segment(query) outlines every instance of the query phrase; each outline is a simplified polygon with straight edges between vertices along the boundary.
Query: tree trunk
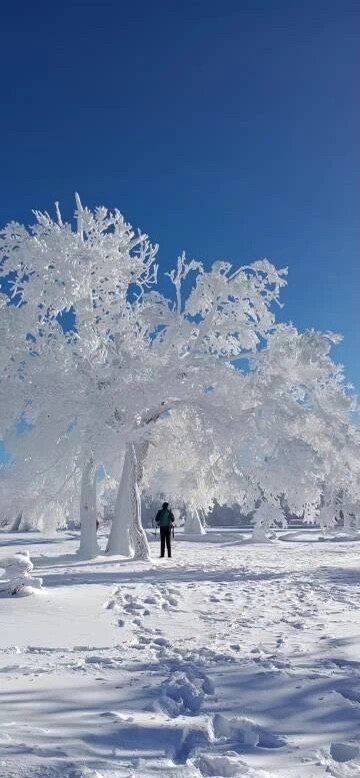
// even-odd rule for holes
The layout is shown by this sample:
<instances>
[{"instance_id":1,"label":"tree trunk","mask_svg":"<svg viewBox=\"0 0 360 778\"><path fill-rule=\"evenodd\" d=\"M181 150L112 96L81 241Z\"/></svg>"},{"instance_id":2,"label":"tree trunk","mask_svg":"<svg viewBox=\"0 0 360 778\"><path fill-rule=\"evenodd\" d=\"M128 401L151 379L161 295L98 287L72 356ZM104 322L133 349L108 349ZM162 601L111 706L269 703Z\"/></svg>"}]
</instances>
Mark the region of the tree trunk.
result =
<instances>
[{"instance_id":1,"label":"tree trunk","mask_svg":"<svg viewBox=\"0 0 360 778\"><path fill-rule=\"evenodd\" d=\"M184 533L188 534L203 535L205 534L205 529L200 519L199 514L197 509L193 508L187 508L186 513L186 518L184 528Z\"/></svg>"},{"instance_id":2,"label":"tree trunk","mask_svg":"<svg viewBox=\"0 0 360 778\"><path fill-rule=\"evenodd\" d=\"M130 452L128 448L125 454L120 482L118 488L110 533L106 550L110 554L122 555L128 557L133 555L134 550L130 533L130 528L131 518L129 508L129 484L131 475L130 468Z\"/></svg>"},{"instance_id":3,"label":"tree trunk","mask_svg":"<svg viewBox=\"0 0 360 778\"><path fill-rule=\"evenodd\" d=\"M201 509L197 512L199 512L200 520L206 534L207 523L206 522L206 516L207 516L204 509Z\"/></svg>"},{"instance_id":4,"label":"tree trunk","mask_svg":"<svg viewBox=\"0 0 360 778\"><path fill-rule=\"evenodd\" d=\"M254 525L253 533L252 534L251 541L255 543L271 543L271 541L267 535L264 526L260 523Z\"/></svg>"},{"instance_id":5,"label":"tree trunk","mask_svg":"<svg viewBox=\"0 0 360 778\"><path fill-rule=\"evenodd\" d=\"M100 551L97 540L96 527L96 470L92 456L84 467L82 475L80 503L80 516L81 530L79 554L81 559L90 559L96 557Z\"/></svg>"},{"instance_id":6,"label":"tree trunk","mask_svg":"<svg viewBox=\"0 0 360 778\"><path fill-rule=\"evenodd\" d=\"M129 442L126 450L121 478L118 490L114 514L107 550L108 554L120 554L126 556L133 556L133 558L146 560L150 559L150 551L146 535L141 523L141 503L138 482L138 464L134 444Z\"/></svg>"},{"instance_id":7,"label":"tree trunk","mask_svg":"<svg viewBox=\"0 0 360 778\"><path fill-rule=\"evenodd\" d=\"M22 512L18 513L12 525L11 526L10 531L15 531L13 532L19 531L22 519Z\"/></svg>"}]
</instances>

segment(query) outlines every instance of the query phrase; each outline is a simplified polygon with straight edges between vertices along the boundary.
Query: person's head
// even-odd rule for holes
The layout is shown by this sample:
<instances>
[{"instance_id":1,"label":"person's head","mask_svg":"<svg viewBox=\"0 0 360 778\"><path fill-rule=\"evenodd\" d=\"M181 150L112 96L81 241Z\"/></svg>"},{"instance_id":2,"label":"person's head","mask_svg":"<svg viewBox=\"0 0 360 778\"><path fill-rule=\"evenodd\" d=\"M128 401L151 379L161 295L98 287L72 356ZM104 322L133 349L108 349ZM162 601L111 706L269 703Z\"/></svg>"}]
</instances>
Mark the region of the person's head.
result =
<instances>
[{"instance_id":1,"label":"person's head","mask_svg":"<svg viewBox=\"0 0 360 778\"><path fill-rule=\"evenodd\" d=\"M168 509L169 505L169 503L168 502L164 502L162 506L163 509Z\"/></svg>"}]
</instances>

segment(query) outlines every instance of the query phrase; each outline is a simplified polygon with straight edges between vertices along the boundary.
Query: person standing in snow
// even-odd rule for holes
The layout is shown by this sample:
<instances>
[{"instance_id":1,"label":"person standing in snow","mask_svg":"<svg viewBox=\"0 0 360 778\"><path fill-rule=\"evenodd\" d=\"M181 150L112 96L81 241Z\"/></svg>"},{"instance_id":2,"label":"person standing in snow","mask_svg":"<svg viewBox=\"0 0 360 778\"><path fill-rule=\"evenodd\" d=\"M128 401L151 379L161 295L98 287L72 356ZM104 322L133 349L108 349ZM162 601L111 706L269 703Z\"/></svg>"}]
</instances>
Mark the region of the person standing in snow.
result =
<instances>
[{"instance_id":1,"label":"person standing in snow","mask_svg":"<svg viewBox=\"0 0 360 778\"><path fill-rule=\"evenodd\" d=\"M167 502L164 502L161 509L158 512L155 518L156 523L160 530L160 556L164 558L165 552L165 543L167 549L168 557L171 558L171 531L175 521L174 516Z\"/></svg>"}]
</instances>

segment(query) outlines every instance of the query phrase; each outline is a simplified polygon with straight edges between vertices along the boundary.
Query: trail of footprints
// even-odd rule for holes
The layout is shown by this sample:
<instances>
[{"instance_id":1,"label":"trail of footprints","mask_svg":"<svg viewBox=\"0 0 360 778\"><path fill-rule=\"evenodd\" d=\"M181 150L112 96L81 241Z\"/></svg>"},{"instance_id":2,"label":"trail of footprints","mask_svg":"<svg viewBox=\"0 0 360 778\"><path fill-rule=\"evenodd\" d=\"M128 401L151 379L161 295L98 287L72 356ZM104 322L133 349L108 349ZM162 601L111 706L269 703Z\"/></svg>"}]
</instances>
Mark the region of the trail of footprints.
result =
<instances>
[{"instance_id":1,"label":"trail of footprints","mask_svg":"<svg viewBox=\"0 0 360 778\"><path fill-rule=\"evenodd\" d=\"M176 646L163 636L160 629L146 626L146 619L153 609L169 611L178 610L181 597L178 587L160 585L153 588L151 594L142 597L132 592L123 592L117 587L104 607L113 609L117 613L119 626L124 626L128 618L135 631L136 638L131 647L139 649L151 649L168 676L161 683L153 705L154 714L164 714L175 723L168 742L167 756L176 764L195 768L201 776L222 775L232 777L243 775L251 777L252 771L239 756L253 749L283 748L286 744L285 740L263 729L249 719L240 716L229 718L219 714L209 715L203 709L206 704L217 702L215 689L211 680L199 664L207 665L207 660L217 661L207 647L193 651ZM113 711L101 714L113 717L120 725L119 737L126 739L127 721L131 721L130 726L136 725L136 714L121 724L119 715ZM226 593L224 600L232 604L234 595ZM209 600L213 602L222 601L215 595L210 595ZM139 739L141 742L141 724L139 724Z\"/></svg>"},{"instance_id":2,"label":"trail of footprints","mask_svg":"<svg viewBox=\"0 0 360 778\"><path fill-rule=\"evenodd\" d=\"M168 612L177 611L180 599L179 590L175 587L163 585L153 586L150 594L143 596L130 592L123 592L117 586L110 599L105 603L104 607L115 611L118 615L118 627L124 627L128 619L135 632L135 639L130 646L140 651L146 648L152 650L157 654L161 654L165 648L169 649L171 643L163 636L161 628L152 628L146 625L146 618L155 610Z\"/></svg>"},{"instance_id":3,"label":"trail of footprints","mask_svg":"<svg viewBox=\"0 0 360 778\"><path fill-rule=\"evenodd\" d=\"M105 608L112 609L118 611L122 610L125 616L137 615L146 616L150 615L152 606L166 611L178 608L180 594L178 589L171 586L162 585L152 586L151 593L143 596L129 592L124 592L118 587L115 588L110 598L104 605Z\"/></svg>"}]
</instances>

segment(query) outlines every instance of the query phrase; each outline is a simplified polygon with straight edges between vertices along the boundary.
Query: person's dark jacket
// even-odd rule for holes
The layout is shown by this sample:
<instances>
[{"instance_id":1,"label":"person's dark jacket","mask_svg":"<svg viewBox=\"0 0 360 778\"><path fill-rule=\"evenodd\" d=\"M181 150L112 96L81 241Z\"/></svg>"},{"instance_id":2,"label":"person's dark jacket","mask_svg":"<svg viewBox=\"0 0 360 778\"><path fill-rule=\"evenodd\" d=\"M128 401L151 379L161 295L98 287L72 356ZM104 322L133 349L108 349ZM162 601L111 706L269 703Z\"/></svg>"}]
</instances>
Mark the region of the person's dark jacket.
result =
<instances>
[{"instance_id":1,"label":"person's dark jacket","mask_svg":"<svg viewBox=\"0 0 360 778\"><path fill-rule=\"evenodd\" d=\"M159 527L167 527L167 528L172 526L175 520L172 511L168 508L163 508L158 511L155 520Z\"/></svg>"}]
</instances>

